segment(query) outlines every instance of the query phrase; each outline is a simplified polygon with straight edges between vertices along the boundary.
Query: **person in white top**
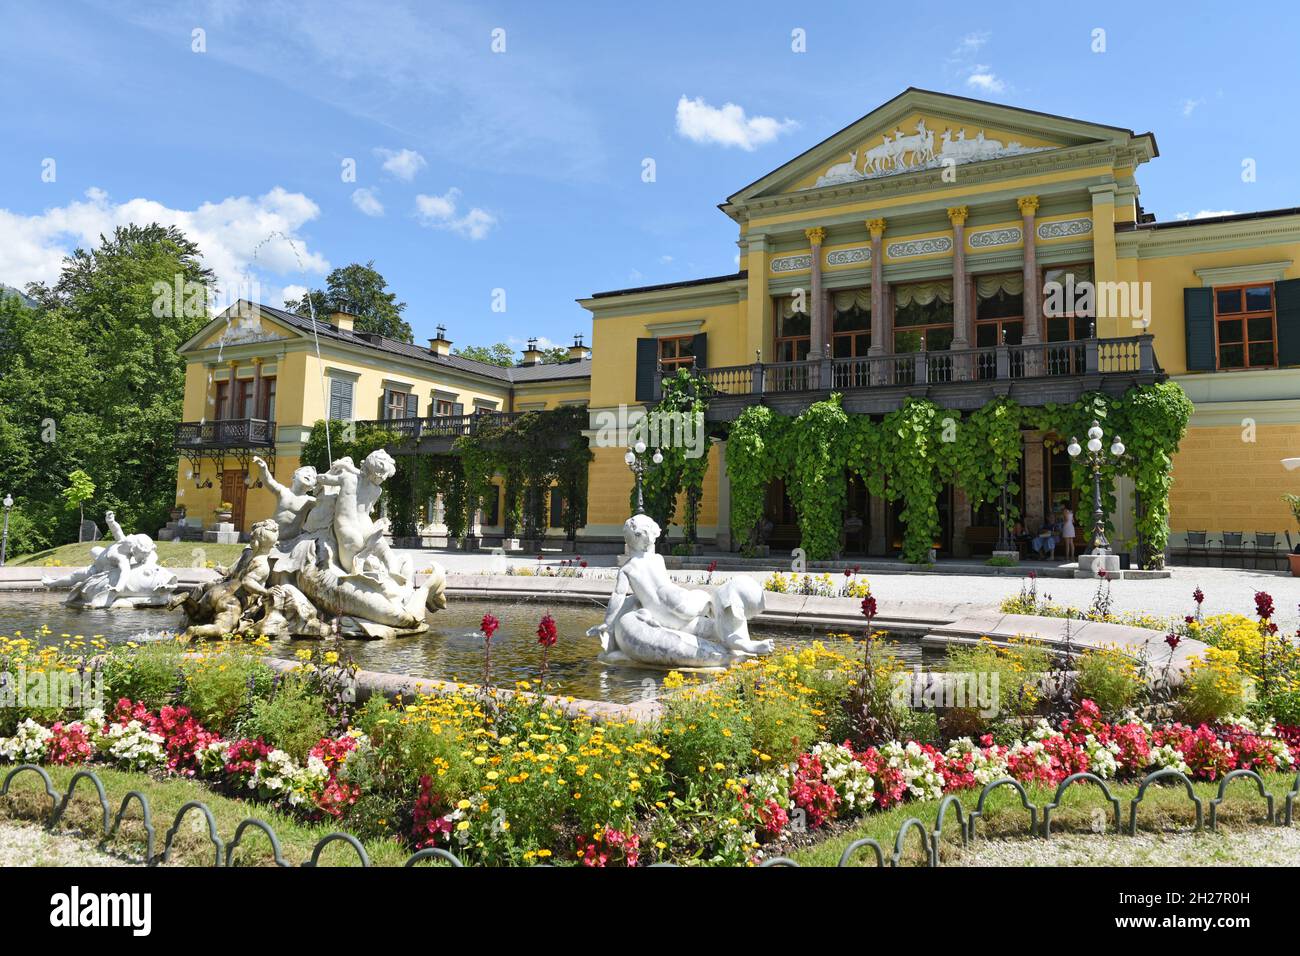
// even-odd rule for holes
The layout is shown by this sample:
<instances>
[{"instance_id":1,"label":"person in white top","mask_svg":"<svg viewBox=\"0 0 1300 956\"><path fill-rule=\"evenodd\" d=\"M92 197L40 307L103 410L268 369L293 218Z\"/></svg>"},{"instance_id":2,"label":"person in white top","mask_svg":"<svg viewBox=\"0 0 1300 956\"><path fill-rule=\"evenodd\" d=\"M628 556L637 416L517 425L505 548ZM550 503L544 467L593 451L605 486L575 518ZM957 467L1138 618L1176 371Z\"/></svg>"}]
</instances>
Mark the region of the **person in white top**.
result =
<instances>
[{"instance_id":1,"label":"person in white top","mask_svg":"<svg viewBox=\"0 0 1300 956\"><path fill-rule=\"evenodd\" d=\"M1067 561L1075 559L1075 544L1076 530L1074 520L1074 514L1068 504L1063 507L1062 520L1062 536L1065 549L1065 557Z\"/></svg>"}]
</instances>

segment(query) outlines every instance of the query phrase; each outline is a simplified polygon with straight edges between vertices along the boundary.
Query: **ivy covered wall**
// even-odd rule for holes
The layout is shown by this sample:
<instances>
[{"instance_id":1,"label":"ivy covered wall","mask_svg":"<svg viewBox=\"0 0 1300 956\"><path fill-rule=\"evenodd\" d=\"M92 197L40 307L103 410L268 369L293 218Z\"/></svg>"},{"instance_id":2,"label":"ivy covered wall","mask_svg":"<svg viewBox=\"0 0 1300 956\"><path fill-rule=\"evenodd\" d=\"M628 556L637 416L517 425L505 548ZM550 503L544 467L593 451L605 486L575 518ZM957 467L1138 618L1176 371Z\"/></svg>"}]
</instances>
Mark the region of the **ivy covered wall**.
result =
<instances>
[{"instance_id":1,"label":"ivy covered wall","mask_svg":"<svg viewBox=\"0 0 1300 956\"><path fill-rule=\"evenodd\" d=\"M1128 450L1122 460L1106 464L1101 477L1107 513L1115 510L1114 479L1121 475L1131 478L1143 507L1137 517L1137 530L1144 542L1143 566L1159 566L1167 542L1171 463L1192 414L1192 405L1177 383L1166 382L1133 388L1119 399L1093 392L1073 403L1026 407L1001 397L968 414L944 408L927 399L911 399L879 420L845 413L838 394L814 404L796 417L783 416L762 405L747 408L731 426L727 447L727 470L730 481L732 526L737 535L752 534L762 517L767 484L781 478L798 517L802 546L810 559L829 559L838 549L847 470L859 474L871 495L902 503L903 558L923 564L941 527L936 501L945 483L961 488L972 506L999 502L1004 484L1014 496L1022 452L1021 429L1042 430L1051 449L1065 444L1071 435L1084 435L1095 418L1110 436L1122 435ZM1085 463L1075 460L1071 469L1074 488L1090 494L1092 478Z\"/></svg>"}]
</instances>

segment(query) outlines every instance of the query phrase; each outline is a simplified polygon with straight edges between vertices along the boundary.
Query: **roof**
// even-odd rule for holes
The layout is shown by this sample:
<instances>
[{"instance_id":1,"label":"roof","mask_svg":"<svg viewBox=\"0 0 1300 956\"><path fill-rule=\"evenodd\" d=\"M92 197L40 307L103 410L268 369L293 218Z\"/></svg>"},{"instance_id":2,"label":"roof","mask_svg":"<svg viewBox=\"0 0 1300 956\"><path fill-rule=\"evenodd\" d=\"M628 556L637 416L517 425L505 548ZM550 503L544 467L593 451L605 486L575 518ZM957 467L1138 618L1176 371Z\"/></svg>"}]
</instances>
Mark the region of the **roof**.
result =
<instances>
[{"instance_id":1,"label":"roof","mask_svg":"<svg viewBox=\"0 0 1300 956\"><path fill-rule=\"evenodd\" d=\"M1115 232L1127 232L1181 228L1220 223L1236 222L1296 215L1300 215L1300 207L1293 207L1262 211L1242 213L1235 213L1197 218L1182 219L1159 222L1133 223L1116 223Z\"/></svg>"},{"instance_id":2,"label":"roof","mask_svg":"<svg viewBox=\"0 0 1300 956\"><path fill-rule=\"evenodd\" d=\"M526 366L503 367L452 354L439 355L427 347L382 336L339 329L324 319L317 318L314 325L314 330L322 338L332 339L360 348L394 355L471 374L479 375L510 384L554 380L588 378L591 374L591 359ZM312 318L258 303L258 308L275 320L310 335L313 331Z\"/></svg>"},{"instance_id":3,"label":"roof","mask_svg":"<svg viewBox=\"0 0 1300 956\"><path fill-rule=\"evenodd\" d=\"M735 273L682 281L593 293L591 298L601 298L690 287L717 283L721 283L745 279L748 275L747 270L741 270Z\"/></svg>"}]
</instances>

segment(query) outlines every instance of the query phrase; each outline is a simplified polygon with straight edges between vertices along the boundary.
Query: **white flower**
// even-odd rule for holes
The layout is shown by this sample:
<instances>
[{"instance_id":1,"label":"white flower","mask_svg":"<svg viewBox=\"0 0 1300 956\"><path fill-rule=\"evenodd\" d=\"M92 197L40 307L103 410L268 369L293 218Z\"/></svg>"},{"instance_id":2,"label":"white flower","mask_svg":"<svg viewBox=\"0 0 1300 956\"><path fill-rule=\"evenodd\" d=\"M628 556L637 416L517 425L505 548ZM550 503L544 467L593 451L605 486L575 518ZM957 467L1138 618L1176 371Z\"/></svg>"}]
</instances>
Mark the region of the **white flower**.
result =
<instances>
[{"instance_id":1,"label":"white flower","mask_svg":"<svg viewBox=\"0 0 1300 956\"><path fill-rule=\"evenodd\" d=\"M1168 744L1151 749L1149 759L1152 766L1158 769L1173 768L1184 774L1190 773L1190 769L1184 760L1182 753L1172 745Z\"/></svg>"},{"instance_id":2,"label":"white flower","mask_svg":"<svg viewBox=\"0 0 1300 956\"><path fill-rule=\"evenodd\" d=\"M53 732L37 723L29 717L20 723L14 736L9 738L0 738L0 757L9 762L26 763L40 762L45 755L48 742L53 736Z\"/></svg>"}]
</instances>

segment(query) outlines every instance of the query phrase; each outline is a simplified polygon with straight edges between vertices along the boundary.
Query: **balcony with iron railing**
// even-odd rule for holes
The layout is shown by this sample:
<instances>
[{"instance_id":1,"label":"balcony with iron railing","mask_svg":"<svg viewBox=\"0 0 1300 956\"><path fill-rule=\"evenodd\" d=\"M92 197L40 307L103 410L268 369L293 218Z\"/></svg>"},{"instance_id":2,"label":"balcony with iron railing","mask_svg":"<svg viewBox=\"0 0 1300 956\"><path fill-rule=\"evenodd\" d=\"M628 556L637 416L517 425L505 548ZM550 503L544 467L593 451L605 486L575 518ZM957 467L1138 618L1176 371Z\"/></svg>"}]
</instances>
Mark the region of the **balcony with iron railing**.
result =
<instances>
[{"instance_id":1,"label":"balcony with iron railing","mask_svg":"<svg viewBox=\"0 0 1300 956\"><path fill-rule=\"evenodd\" d=\"M998 396L1007 395L1028 406L1074 400L1089 390L1121 394L1133 385L1157 381L1164 377L1155 357L1151 335L1118 338L1088 339L1059 342L809 360L695 369L696 376L707 385L711 397L707 418L728 421L747 405L764 403L784 411L797 411L833 392L842 393L845 408L860 413L885 413L899 406L906 397L929 397L950 408L973 409ZM662 376L656 376L656 399L661 389Z\"/></svg>"},{"instance_id":2,"label":"balcony with iron railing","mask_svg":"<svg viewBox=\"0 0 1300 956\"><path fill-rule=\"evenodd\" d=\"M276 421L254 418L243 418L179 423L176 430L175 448L182 451L213 451L243 449L274 449L276 434Z\"/></svg>"},{"instance_id":3,"label":"balcony with iron railing","mask_svg":"<svg viewBox=\"0 0 1300 956\"><path fill-rule=\"evenodd\" d=\"M449 452L455 439L462 436L476 434L483 429L496 427L514 422L524 413L518 412L477 412L469 414L397 417L362 421L356 423L377 427L396 433L398 440L393 449L403 451L416 450L427 453Z\"/></svg>"}]
</instances>

